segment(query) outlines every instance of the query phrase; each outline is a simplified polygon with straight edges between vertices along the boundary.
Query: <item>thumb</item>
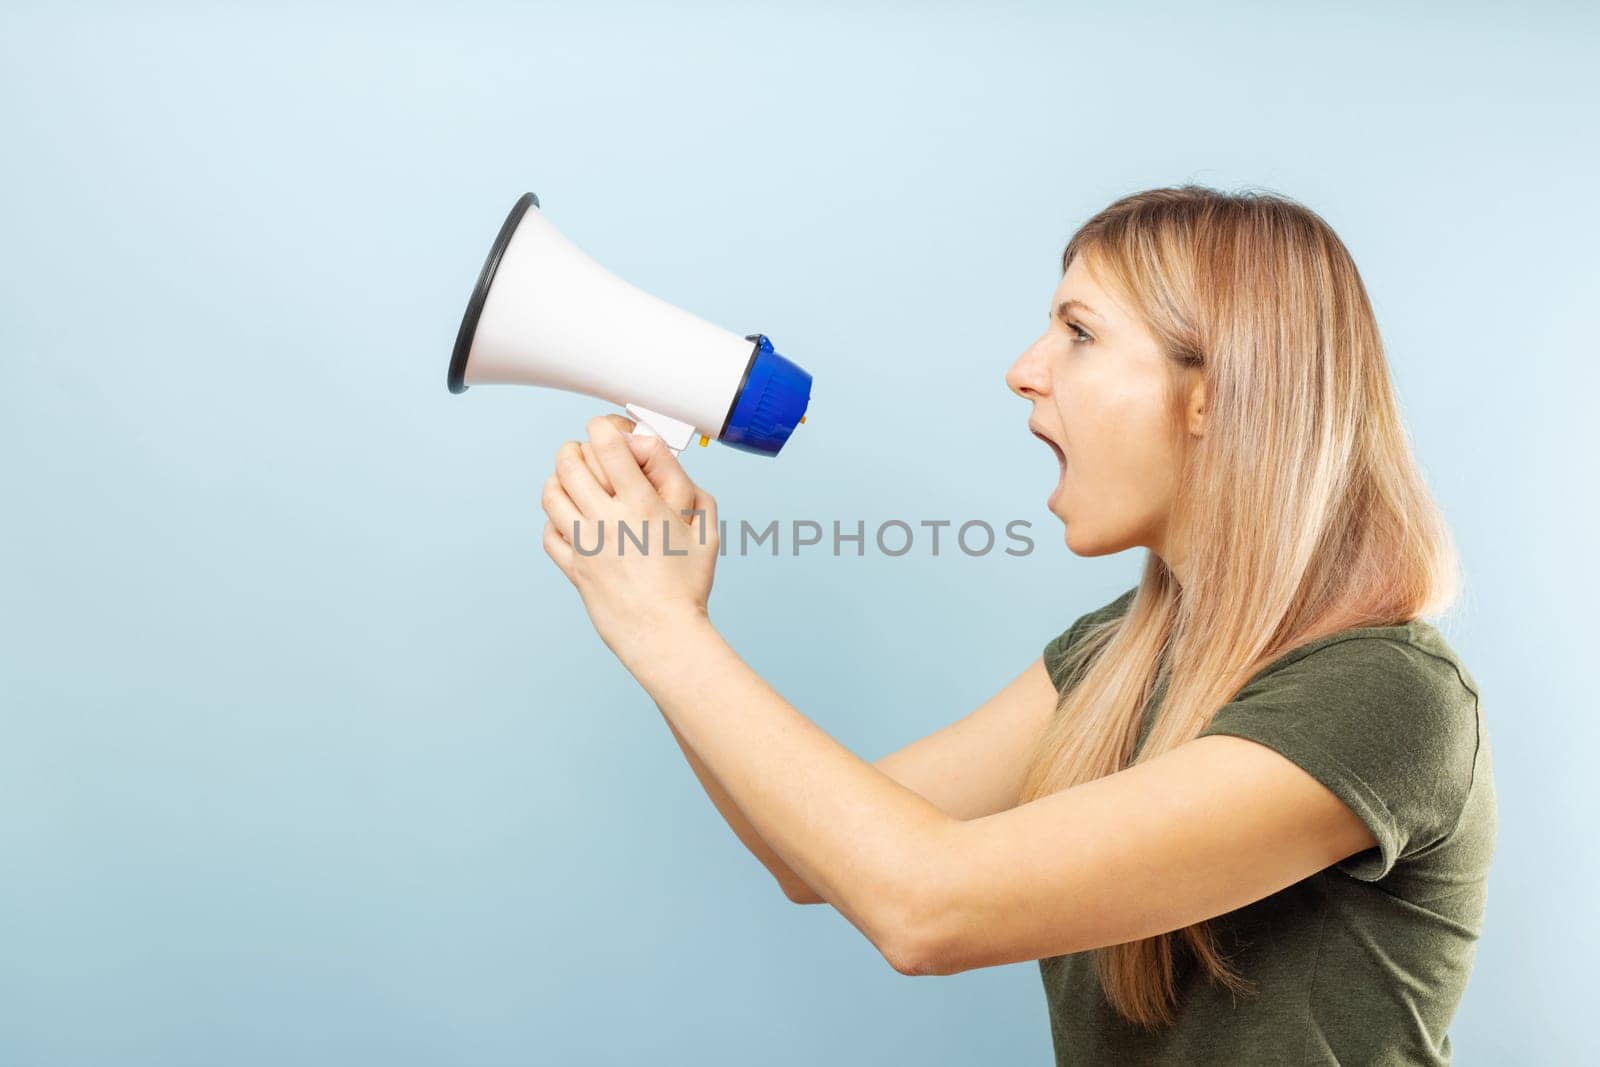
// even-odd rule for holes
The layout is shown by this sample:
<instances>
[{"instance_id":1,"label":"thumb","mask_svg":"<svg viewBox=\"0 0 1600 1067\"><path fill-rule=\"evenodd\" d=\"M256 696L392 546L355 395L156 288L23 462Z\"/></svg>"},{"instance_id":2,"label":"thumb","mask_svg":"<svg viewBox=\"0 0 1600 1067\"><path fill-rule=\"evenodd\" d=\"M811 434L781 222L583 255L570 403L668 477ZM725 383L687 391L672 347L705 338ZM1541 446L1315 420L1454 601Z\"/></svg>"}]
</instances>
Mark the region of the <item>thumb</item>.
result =
<instances>
[{"instance_id":1,"label":"thumb","mask_svg":"<svg viewBox=\"0 0 1600 1067\"><path fill-rule=\"evenodd\" d=\"M719 545L719 536L720 528L716 501L712 495L698 486L693 486L694 498L692 508L702 513L698 516L692 516L690 521L695 524L704 523L704 528L707 532L707 541L702 543L709 543L715 546Z\"/></svg>"},{"instance_id":2,"label":"thumb","mask_svg":"<svg viewBox=\"0 0 1600 1067\"><path fill-rule=\"evenodd\" d=\"M694 507L696 488L672 453L657 436L633 434L626 438L647 479L665 503L677 514Z\"/></svg>"}]
</instances>

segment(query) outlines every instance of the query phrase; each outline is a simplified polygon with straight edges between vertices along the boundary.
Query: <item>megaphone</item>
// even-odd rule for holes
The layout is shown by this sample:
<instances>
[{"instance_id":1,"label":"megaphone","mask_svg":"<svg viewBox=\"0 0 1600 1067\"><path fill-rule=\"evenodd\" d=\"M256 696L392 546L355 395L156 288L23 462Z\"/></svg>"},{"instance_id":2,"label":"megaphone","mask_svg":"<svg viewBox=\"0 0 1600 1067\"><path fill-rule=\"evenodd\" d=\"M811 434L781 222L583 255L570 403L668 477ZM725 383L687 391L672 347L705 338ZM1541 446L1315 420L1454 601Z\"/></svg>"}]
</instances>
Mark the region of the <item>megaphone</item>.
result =
<instances>
[{"instance_id":1,"label":"megaphone","mask_svg":"<svg viewBox=\"0 0 1600 1067\"><path fill-rule=\"evenodd\" d=\"M812 376L776 351L765 334L737 335L624 282L587 256L544 217L537 197L529 191L517 201L502 226L479 275L461 323L450 361L447 384L453 394L488 383L536 385L596 396L623 407L636 422L635 433L659 436L676 456L698 434L702 446L712 438L737 449L775 456L805 416L810 396Z\"/></svg>"}]
</instances>

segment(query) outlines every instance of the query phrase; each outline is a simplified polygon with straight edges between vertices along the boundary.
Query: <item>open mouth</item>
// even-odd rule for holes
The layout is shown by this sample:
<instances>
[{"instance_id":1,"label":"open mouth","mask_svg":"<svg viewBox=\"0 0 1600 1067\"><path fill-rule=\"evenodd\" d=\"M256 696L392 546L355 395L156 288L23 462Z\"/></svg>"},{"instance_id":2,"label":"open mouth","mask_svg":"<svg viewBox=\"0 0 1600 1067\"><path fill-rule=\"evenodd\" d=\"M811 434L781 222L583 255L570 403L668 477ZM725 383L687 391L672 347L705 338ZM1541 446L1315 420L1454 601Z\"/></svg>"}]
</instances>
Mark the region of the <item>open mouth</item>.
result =
<instances>
[{"instance_id":1,"label":"open mouth","mask_svg":"<svg viewBox=\"0 0 1600 1067\"><path fill-rule=\"evenodd\" d=\"M1065 468L1067 461L1065 455L1059 445L1030 424L1029 426L1030 432L1048 445L1055 454L1060 464Z\"/></svg>"}]
</instances>

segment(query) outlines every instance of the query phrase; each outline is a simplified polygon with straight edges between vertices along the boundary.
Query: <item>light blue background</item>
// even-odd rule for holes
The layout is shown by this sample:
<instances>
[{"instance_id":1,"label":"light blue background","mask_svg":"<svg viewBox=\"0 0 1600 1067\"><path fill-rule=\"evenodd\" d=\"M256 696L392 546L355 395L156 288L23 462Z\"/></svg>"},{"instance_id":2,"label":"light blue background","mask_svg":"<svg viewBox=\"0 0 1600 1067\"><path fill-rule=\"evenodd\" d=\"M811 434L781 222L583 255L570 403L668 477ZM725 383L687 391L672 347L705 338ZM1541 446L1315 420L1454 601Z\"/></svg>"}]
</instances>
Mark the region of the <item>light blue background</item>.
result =
<instances>
[{"instance_id":1,"label":"light blue background","mask_svg":"<svg viewBox=\"0 0 1600 1067\"><path fill-rule=\"evenodd\" d=\"M1484 688L1503 820L1478 966L1452 1032L1462 1062L1573 1062L1586 1050L1596 939L1594 612L1597 170L1596 15L1580 6L1331 5L1320 14L1233 3L1110 14L1085 7L515 7L9 8L0 19L0 307L0 597L0 1060L8 1064L1043 1063L1050 1057L1045 1002L1033 962L922 981L899 977L832 908L794 908L714 814L651 704L591 632L576 595L540 551L538 489L558 445L605 405L567 394L493 387L451 397L443 375L464 300L505 209L530 188L562 231L620 276L735 331L764 331L817 377L811 419L776 462L716 447L686 457L730 517L1031 520L1034 555L727 558L712 614L745 657L803 711L865 758L876 758L976 707L1072 619L1132 584L1143 554L1073 558L1044 504L1055 469L1001 375L1043 325L1061 247L1075 225L1121 193L1180 181L1277 189L1321 211L1351 247L1375 301L1414 445L1465 553L1469 593L1444 628Z\"/></svg>"}]
</instances>

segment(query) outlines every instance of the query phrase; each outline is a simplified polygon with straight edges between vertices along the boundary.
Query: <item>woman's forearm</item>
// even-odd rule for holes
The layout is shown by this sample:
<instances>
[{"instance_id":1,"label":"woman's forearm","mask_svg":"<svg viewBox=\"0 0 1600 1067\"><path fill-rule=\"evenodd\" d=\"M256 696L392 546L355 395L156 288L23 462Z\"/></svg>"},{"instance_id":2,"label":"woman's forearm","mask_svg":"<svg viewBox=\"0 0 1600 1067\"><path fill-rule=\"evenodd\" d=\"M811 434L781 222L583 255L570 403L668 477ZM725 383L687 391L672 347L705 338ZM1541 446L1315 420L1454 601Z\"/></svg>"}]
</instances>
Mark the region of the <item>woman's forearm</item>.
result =
<instances>
[{"instance_id":1,"label":"woman's forearm","mask_svg":"<svg viewBox=\"0 0 1600 1067\"><path fill-rule=\"evenodd\" d=\"M956 821L930 802L848 751L781 697L734 652L704 617L685 616L623 637L612 648L759 835L796 875L860 929L893 962L916 957L945 904L944 883L953 861L947 853Z\"/></svg>"},{"instance_id":2,"label":"woman's forearm","mask_svg":"<svg viewBox=\"0 0 1600 1067\"><path fill-rule=\"evenodd\" d=\"M759 862L765 866L778 882L789 899L797 903L821 903L822 899L777 855L753 827L663 711L663 718L712 803L738 838Z\"/></svg>"}]
</instances>

